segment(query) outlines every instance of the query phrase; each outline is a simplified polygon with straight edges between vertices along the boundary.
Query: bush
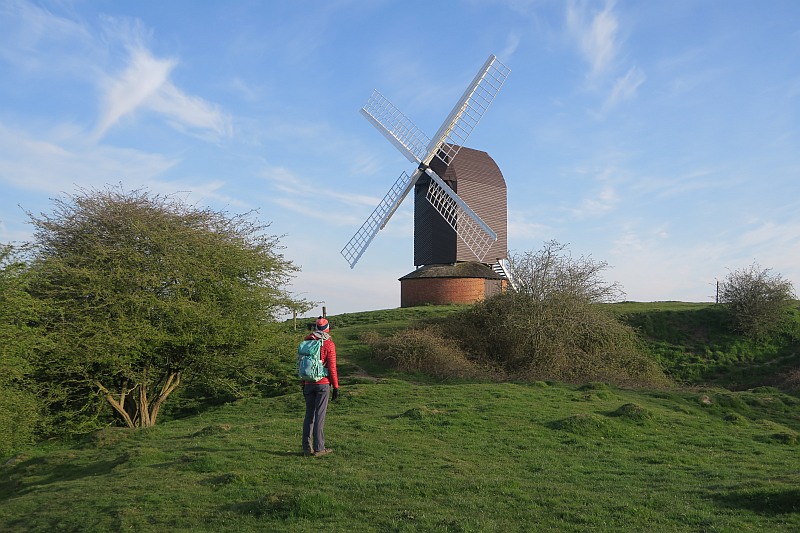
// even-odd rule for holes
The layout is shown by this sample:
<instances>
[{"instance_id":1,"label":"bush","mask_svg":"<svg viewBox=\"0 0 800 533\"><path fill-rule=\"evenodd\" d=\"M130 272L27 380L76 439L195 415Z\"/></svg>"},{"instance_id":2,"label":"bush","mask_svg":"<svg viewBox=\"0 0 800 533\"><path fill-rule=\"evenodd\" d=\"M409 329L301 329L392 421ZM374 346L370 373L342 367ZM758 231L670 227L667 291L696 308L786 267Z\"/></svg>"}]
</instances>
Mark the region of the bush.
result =
<instances>
[{"instance_id":1,"label":"bush","mask_svg":"<svg viewBox=\"0 0 800 533\"><path fill-rule=\"evenodd\" d=\"M33 442L35 434L41 430L44 422L42 405L46 402L37 399L31 379L31 355L41 344L41 331L37 330L38 309L27 291L29 280L29 268L20 249L0 244L0 456L6 456Z\"/></svg>"},{"instance_id":2,"label":"bush","mask_svg":"<svg viewBox=\"0 0 800 533\"><path fill-rule=\"evenodd\" d=\"M35 395L26 391L13 387L0 385L0 457L6 457L34 442L35 431L42 421L39 405Z\"/></svg>"},{"instance_id":3,"label":"bush","mask_svg":"<svg viewBox=\"0 0 800 533\"><path fill-rule=\"evenodd\" d=\"M634 330L620 322L600 307L584 299L567 294L554 294L540 300L520 293L505 293L483 301L463 312L455 314L445 320L444 329L450 338L456 339L472 360L488 365L496 365L515 377L527 380L551 380L579 383L590 381L602 381L619 385L650 386L663 386L669 383L661 368L644 353Z\"/></svg>"},{"instance_id":4,"label":"bush","mask_svg":"<svg viewBox=\"0 0 800 533\"><path fill-rule=\"evenodd\" d=\"M788 317L787 312L794 303L794 290L790 281L783 279L780 274L772 273L770 269L762 269L756 262L749 267L731 272L720 285L720 302L727 305L737 331L755 340L763 339L782 328Z\"/></svg>"},{"instance_id":5,"label":"bush","mask_svg":"<svg viewBox=\"0 0 800 533\"><path fill-rule=\"evenodd\" d=\"M285 311L307 309L307 302L295 301L285 288L298 268L282 256L279 237L266 233L269 226L255 219L252 212L239 215L189 205L174 197L157 195L142 190L126 191L121 188L79 190L77 194L54 200L54 210L37 217L29 213L35 236L30 246L32 279L27 293L34 298L49 346L38 351L35 363L35 379L48 392L57 389L59 427L78 432L115 419L131 428L153 426L172 393L199 381L211 392L220 391L236 398L263 383L274 389L279 379L262 375L262 368L277 362L279 339L272 343L277 317ZM274 350L264 351L261 340L269 338Z\"/></svg>"},{"instance_id":6,"label":"bush","mask_svg":"<svg viewBox=\"0 0 800 533\"><path fill-rule=\"evenodd\" d=\"M436 327L421 327L403 330L389 337L383 337L373 332L367 332L361 340L370 347L374 356L383 362L398 370L408 372L420 372L443 380L485 377L492 374L490 370L466 358L464 352L455 340L444 338Z\"/></svg>"}]
</instances>

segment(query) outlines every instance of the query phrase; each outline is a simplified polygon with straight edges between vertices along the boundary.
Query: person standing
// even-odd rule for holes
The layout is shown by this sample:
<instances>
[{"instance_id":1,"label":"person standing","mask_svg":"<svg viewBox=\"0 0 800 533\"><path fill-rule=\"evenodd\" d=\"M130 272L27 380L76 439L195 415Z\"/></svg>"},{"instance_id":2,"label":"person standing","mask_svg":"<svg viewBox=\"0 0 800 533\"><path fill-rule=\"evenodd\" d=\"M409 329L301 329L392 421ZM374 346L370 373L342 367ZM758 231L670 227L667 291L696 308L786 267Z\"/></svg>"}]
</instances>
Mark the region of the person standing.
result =
<instances>
[{"instance_id":1,"label":"person standing","mask_svg":"<svg viewBox=\"0 0 800 533\"><path fill-rule=\"evenodd\" d=\"M311 456L322 456L330 453L334 450L325 447L324 429L327 407L329 399L337 400L339 392L338 373L336 363L336 350L335 345L330 335L330 325L327 319L320 316L316 321L314 329L304 340L314 340L318 339L323 341L320 350L320 358L323 365L328 370L328 376L314 382L303 381L302 385L306 408L303 426L302 446L304 455Z\"/></svg>"}]
</instances>

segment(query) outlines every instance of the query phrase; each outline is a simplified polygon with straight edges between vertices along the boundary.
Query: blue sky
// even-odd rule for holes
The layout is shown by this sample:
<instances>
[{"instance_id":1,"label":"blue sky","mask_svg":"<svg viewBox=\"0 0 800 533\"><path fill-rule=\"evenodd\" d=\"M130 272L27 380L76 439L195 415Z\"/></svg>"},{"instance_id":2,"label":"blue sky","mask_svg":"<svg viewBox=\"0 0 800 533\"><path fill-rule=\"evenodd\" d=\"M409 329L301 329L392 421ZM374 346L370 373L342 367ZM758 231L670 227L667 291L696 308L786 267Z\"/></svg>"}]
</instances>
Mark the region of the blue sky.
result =
<instances>
[{"instance_id":1,"label":"blue sky","mask_svg":"<svg viewBox=\"0 0 800 533\"><path fill-rule=\"evenodd\" d=\"M605 278L620 283L631 301L713 301L715 280L756 261L800 286L800 2L793 0L552 1L544 0L229 2L87 1L20 2L0 1L0 243L30 240L32 229L24 212L50 212L52 198L84 188L118 185L180 196L190 203L238 213L256 208L285 247L284 255L303 268L292 286L297 295L323 303L331 314L400 306L399 278L413 270L412 202L406 201L352 271L339 252L403 170L414 169L357 111L376 88L431 136L490 52L511 68L510 77L466 145L488 152L500 166L509 188L509 248L518 252L538 250L549 239L569 244L571 252L611 264Z\"/></svg>"}]
</instances>

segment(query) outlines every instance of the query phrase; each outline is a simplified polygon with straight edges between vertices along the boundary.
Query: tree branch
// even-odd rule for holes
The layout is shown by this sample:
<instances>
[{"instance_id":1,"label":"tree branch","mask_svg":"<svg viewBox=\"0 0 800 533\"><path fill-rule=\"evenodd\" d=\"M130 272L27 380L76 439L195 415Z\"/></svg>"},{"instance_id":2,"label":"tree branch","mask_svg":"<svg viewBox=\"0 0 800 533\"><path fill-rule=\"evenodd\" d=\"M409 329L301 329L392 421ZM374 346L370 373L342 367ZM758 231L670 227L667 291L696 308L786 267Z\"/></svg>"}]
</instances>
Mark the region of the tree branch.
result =
<instances>
[{"instance_id":1,"label":"tree branch","mask_svg":"<svg viewBox=\"0 0 800 533\"><path fill-rule=\"evenodd\" d=\"M124 407L125 387L123 387L123 391L120 396L120 401L117 401L109 390L98 381L95 381L95 384L104 395L105 398L112 407L122 416L129 428L135 427L134 423L129 414L125 411Z\"/></svg>"}]
</instances>

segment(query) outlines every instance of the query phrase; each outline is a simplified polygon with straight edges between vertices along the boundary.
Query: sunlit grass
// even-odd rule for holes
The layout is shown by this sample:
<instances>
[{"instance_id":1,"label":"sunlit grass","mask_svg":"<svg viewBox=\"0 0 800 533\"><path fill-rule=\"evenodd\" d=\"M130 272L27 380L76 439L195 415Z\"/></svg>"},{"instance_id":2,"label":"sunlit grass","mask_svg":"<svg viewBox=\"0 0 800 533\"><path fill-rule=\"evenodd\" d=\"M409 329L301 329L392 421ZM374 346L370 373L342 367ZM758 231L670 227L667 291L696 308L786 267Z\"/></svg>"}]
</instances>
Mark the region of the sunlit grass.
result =
<instances>
[{"instance_id":1,"label":"sunlit grass","mask_svg":"<svg viewBox=\"0 0 800 533\"><path fill-rule=\"evenodd\" d=\"M599 382L575 386L544 382L436 384L431 378L386 370L357 339L368 329L390 334L418 319L427 320L451 311L432 307L349 315L339 322L331 317L340 358L342 391L339 401L330 405L326 435L334 454L314 459L299 455L303 404L299 390L274 398L249 398L135 432L112 427L70 444L46 443L30 449L0 467L0 531L315 531L321 528L337 531L800 531L800 399L770 386L737 392L708 385L657 391L622 390Z\"/></svg>"},{"instance_id":2,"label":"sunlit grass","mask_svg":"<svg viewBox=\"0 0 800 533\"><path fill-rule=\"evenodd\" d=\"M725 391L648 393L621 390L594 384L584 387L538 384L413 385L405 381L387 380L369 384L344 385L342 399L330 407L327 437L334 454L319 459L299 455L302 402L299 393L277 398L246 400L144 431L102 434L79 445L37 448L3 469L0 485L0 528L6 531L232 530L247 531L312 531L323 521L331 530L396 531L443 530L459 531L598 530L633 531L757 530L794 531L800 527L800 503L795 498L800 477L797 459L798 399L772 391L735 393Z\"/></svg>"}]
</instances>

